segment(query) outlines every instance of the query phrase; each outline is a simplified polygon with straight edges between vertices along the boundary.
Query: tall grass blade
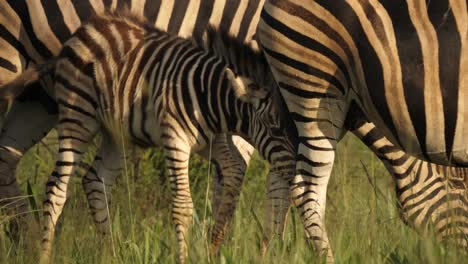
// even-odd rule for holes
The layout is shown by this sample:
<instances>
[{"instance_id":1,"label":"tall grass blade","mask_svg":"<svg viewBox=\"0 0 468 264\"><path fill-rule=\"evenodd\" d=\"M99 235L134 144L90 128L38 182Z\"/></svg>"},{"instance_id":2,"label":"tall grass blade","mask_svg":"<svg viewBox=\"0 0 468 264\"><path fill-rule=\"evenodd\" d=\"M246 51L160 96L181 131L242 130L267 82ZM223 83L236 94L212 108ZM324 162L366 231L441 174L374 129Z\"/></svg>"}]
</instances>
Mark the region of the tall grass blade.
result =
<instances>
[{"instance_id":1,"label":"tall grass blade","mask_svg":"<svg viewBox=\"0 0 468 264\"><path fill-rule=\"evenodd\" d=\"M36 202L34 194L29 180L27 180L27 191L29 203L33 211L33 214L36 221L38 225L40 224L40 220L38 207Z\"/></svg>"},{"instance_id":2,"label":"tall grass blade","mask_svg":"<svg viewBox=\"0 0 468 264\"><path fill-rule=\"evenodd\" d=\"M379 196L385 200L385 201L389 201L388 200L386 196L376 185L368 171L367 168L364 163L360 160L362 166L364 170L368 180L373 189L375 193L376 197L380 197Z\"/></svg>"},{"instance_id":3,"label":"tall grass blade","mask_svg":"<svg viewBox=\"0 0 468 264\"><path fill-rule=\"evenodd\" d=\"M205 193L204 204L204 212L203 221L206 222L206 218L208 209L208 200L210 185L211 168L212 150L212 138L210 135L209 152L208 162L207 181L207 185ZM205 231L205 227L203 230Z\"/></svg>"},{"instance_id":4,"label":"tall grass blade","mask_svg":"<svg viewBox=\"0 0 468 264\"><path fill-rule=\"evenodd\" d=\"M250 211L252 215L257 226L258 230L260 230L260 232L257 232L256 235L259 242L262 243L263 237L265 233L262 225L259 219L252 206L250 207Z\"/></svg>"}]
</instances>

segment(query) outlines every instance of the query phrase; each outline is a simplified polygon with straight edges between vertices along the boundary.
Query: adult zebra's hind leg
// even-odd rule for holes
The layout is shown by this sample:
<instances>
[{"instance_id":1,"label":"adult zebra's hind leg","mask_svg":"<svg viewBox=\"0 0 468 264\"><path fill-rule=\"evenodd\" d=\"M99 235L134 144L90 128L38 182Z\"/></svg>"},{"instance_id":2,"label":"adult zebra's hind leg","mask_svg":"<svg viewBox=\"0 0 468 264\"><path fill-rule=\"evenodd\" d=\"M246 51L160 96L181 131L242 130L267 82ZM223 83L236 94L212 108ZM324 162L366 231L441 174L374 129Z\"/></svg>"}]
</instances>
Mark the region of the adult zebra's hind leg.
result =
<instances>
[{"instance_id":1,"label":"adult zebra's hind leg","mask_svg":"<svg viewBox=\"0 0 468 264\"><path fill-rule=\"evenodd\" d=\"M58 157L53 171L48 180L46 187L46 198L44 202L44 217L43 226L44 230L42 244L41 263L48 263L51 255L51 249L57 220L61 213L67 197L67 191L68 183L77 166L79 166L82 157L94 137L98 131L99 126L95 119L83 116L78 112L68 109L60 109L60 113L59 122L57 126L59 145Z\"/></svg>"},{"instance_id":2,"label":"adult zebra's hind leg","mask_svg":"<svg viewBox=\"0 0 468 264\"><path fill-rule=\"evenodd\" d=\"M89 206L98 231L103 234L107 234L111 232L110 225L110 221L109 208L111 200L111 188L114 183L116 178L121 171L123 159L122 152L113 141L111 137L107 133L103 133L102 138L102 142L94 161L87 173L82 180L83 187L86 194Z\"/></svg>"},{"instance_id":3,"label":"adult zebra's hind leg","mask_svg":"<svg viewBox=\"0 0 468 264\"><path fill-rule=\"evenodd\" d=\"M313 129L307 135L307 140L303 140L299 145L299 150L297 160L297 172L290 184L291 198L293 203L297 208L299 214L302 218L308 240L311 241L320 255L326 254L327 262L333 262L333 256L327 233L325 226L325 215L327 186L329 181L334 161L335 155L336 140L318 129Z\"/></svg>"},{"instance_id":4,"label":"adult zebra's hind leg","mask_svg":"<svg viewBox=\"0 0 468 264\"><path fill-rule=\"evenodd\" d=\"M179 263L185 263L188 253L188 239L190 223L192 222L193 210L193 205L189 183L189 168L190 148L188 143L183 139L181 139L173 136L177 134L173 132L169 129L162 134L165 139L163 146L165 153L165 161L169 176L172 199L172 219L176 230L179 249L178 250L178 259Z\"/></svg>"},{"instance_id":5,"label":"adult zebra's hind leg","mask_svg":"<svg viewBox=\"0 0 468 264\"><path fill-rule=\"evenodd\" d=\"M379 158L393 177L400 208L400 214L404 221L421 233L426 233L429 225L433 226L438 238L442 240L452 239L463 248L468 248L468 185L466 181L468 176L468 168L442 166L415 158L409 155L400 148L391 143L377 127L367 119L365 115L359 107L353 104L346 120L346 127L365 143Z\"/></svg>"}]
</instances>

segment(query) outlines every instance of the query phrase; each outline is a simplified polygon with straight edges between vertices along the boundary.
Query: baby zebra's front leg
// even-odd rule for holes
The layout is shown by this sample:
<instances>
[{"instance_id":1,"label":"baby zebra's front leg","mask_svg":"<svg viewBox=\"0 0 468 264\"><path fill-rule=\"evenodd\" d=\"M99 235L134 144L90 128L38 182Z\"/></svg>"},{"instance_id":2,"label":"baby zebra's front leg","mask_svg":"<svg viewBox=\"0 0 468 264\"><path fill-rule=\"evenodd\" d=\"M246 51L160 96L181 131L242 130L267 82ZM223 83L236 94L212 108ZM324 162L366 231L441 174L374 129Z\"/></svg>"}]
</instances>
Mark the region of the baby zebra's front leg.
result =
<instances>
[{"instance_id":1,"label":"baby zebra's front leg","mask_svg":"<svg viewBox=\"0 0 468 264\"><path fill-rule=\"evenodd\" d=\"M215 219L215 223L212 229L210 251L211 254L216 254L221 244L224 240L225 234L233 217L240 194L245 173L252 154L253 154L254 148L240 137L225 134L217 135L213 143L213 155L212 159L216 164L217 172L219 179L214 176L213 183L214 187L213 192L213 215Z\"/></svg>"},{"instance_id":2,"label":"baby zebra's front leg","mask_svg":"<svg viewBox=\"0 0 468 264\"><path fill-rule=\"evenodd\" d=\"M116 177L120 174L123 162L124 162L121 148L116 145L108 134L104 132L102 136L102 142L94 161L87 173L83 178L82 184L87 197L88 202L94 221L99 232L103 234L107 234L111 232L111 224L110 220L109 209L111 199L111 188L115 181Z\"/></svg>"}]
</instances>

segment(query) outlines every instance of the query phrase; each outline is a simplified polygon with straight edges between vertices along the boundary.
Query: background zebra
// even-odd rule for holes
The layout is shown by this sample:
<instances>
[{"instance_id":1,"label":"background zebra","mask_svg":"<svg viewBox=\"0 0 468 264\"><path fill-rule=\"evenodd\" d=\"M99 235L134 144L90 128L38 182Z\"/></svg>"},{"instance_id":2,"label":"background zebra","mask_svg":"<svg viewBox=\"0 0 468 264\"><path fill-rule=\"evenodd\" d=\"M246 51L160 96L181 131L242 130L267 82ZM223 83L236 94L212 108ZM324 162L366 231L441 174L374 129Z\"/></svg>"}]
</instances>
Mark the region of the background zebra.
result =
<instances>
[{"instance_id":1,"label":"background zebra","mask_svg":"<svg viewBox=\"0 0 468 264\"><path fill-rule=\"evenodd\" d=\"M326 190L334 159L336 143L342 133L346 117L352 101L356 102L368 117L394 145L399 146L409 154L443 165L467 165L464 119L465 115L464 106L467 72L466 61L468 21L466 1L432 1L428 3L422 0L380 1L326 1L270 0L265 4L259 26L259 37L292 118L296 125L300 139L298 150L297 177L292 181L295 191L292 195L295 204L300 205L308 235L319 251L328 250L328 260L332 261L332 254L323 222L325 210ZM446 192L433 176L425 180L423 189L416 185L421 182L410 177L397 177L397 185L408 185L399 190L399 199L405 207L403 216L410 222L424 230L427 222L433 221L439 231L455 232L461 242L468 233L466 182L461 191L450 189L450 181L445 181ZM435 166L419 167L422 163L404 155L397 162L405 162L399 171L427 169ZM404 154L382 149L384 156ZM374 146L385 145L386 139L373 143ZM410 186L414 187L412 195L406 192ZM458 171L447 169L446 176Z\"/></svg>"},{"instance_id":2,"label":"background zebra","mask_svg":"<svg viewBox=\"0 0 468 264\"><path fill-rule=\"evenodd\" d=\"M103 140L98 151L102 153L98 173L103 169L110 173L102 173L103 183L111 182L122 155L121 149L132 143L147 147L160 145L164 148L172 195L172 216L176 228L179 247L179 261L184 263L187 252L186 238L193 211L188 179L188 165L190 153L207 147L213 134L230 132L239 133L247 137L259 150L267 150L265 145L276 153L264 153L274 165L278 162L286 163L277 152L294 153L279 130L280 122L269 91L261 89L239 77L227 68L228 64L212 53L196 46L192 41L180 38L155 29L126 16L107 15L93 20L78 30L66 44L56 60L56 68L54 76L56 97L59 104L59 120L57 126L59 142L59 153L55 169L47 183L43 245L43 256L50 255L55 225L65 203L68 182L83 154L98 131L103 130ZM230 45L233 60L239 65L262 61L260 52L255 53L242 44ZM267 64L263 62L245 73L263 79L262 85L273 86L273 79L269 78ZM287 176L293 173L293 160L290 156ZM209 38L208 42L220 40L225 38ZM281 160L275 159L275 155L280 156Z\"/></svg>"}]
</instances>

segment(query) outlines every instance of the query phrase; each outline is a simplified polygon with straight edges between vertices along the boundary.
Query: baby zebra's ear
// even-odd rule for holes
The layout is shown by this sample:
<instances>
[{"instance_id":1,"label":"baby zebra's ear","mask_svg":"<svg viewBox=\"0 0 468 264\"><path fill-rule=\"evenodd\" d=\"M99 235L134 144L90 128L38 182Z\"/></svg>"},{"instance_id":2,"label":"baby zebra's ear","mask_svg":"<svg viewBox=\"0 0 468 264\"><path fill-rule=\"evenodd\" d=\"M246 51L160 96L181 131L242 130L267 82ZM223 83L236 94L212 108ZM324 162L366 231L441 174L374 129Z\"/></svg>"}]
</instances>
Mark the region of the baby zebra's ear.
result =
<instances>
[{"instance_id":1,"label":"baby zebra's ear","mask_svg":"<svg viewBox=\"0 0 468 264\"><path fill-rule=\"evenodd\" d=\"M250 79L241 76L237 76L231 69L227 68L226 71L226 75L228 79L232 85L234 90L237 97L244 102L253 104L257 107L261 99L265 99L268 95L268 90L261 87Z\"/></svg>"}]
</instances>

